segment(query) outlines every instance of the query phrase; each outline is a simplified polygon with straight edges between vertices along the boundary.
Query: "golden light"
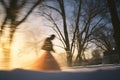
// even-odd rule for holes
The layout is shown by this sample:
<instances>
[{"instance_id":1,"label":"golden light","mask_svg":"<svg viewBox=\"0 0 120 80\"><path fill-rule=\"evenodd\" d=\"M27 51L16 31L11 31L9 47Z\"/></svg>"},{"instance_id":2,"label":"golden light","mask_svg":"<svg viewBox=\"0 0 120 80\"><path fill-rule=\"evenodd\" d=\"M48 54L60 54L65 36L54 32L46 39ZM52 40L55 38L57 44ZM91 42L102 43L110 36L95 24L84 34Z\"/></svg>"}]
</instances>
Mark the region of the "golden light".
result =
<instances>
[{"instance_id":1,"label":"golden light","mask_svg":"<svg viewBox=\"0 0 120 80\"><path fill-rule=\"evenodd\" d=\"M38 59L39 59L39 58L43 52L39 49L38 51L40 55L36 55L36 53L33 48L32 50L31 47L34 47L34 41L35 42L37 42L37 40L41 40L41 36L35 36L38 34L39 34L40 31L37 31L38 29L37 30L31 29L36 32L35 33L34 35L34 31L33 34L30 32L32 34L26 34L26 30L28 32L26 29L25 32L23 30L20 34L20 31L19 31L15 33L13 43L11 49L12 50L11 53L10 69L20 68L25 69L30 69L32 63ZM67 66L66 60L66 56L64 51L65 50L59 47L55 46L56 53L54 53L52 54L57 61L60 65L61 66ZM26 45L26 39L28 39L28 41L33 40L30 42L33 42L33 44L30 43L28 43L32 45L25 47ZM54 44L61 45L61 44L56 38L53 42ZM90 52L86 53L86 58L91 58L91 55L88 53ZM38 60L37 63L34 64L40 64ZM3 56L2 54L0 57L1 58L2 56L2 60L3 59L2 55ZM6 41L4 40L8 38L6 38L2 41Z\"/></svg>"}]
</instances>

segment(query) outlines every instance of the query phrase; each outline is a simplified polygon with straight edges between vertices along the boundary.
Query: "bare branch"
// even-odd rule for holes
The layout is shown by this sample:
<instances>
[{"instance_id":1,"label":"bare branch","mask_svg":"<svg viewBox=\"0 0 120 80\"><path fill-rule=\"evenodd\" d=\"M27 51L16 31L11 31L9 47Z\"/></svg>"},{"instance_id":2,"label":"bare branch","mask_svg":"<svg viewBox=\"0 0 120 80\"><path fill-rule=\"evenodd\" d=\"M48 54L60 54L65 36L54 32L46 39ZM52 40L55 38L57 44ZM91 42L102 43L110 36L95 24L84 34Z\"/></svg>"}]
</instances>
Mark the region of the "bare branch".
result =
<instances>
[{"instance_id":1,"label":"bare branch","mask_svg":"<svg viewBox=\"0 0 120 80\"><path fill-rule=\"evenodd\" d=\"M73 37L71 45L71 49L72 51L72 46L73 46L76 34L76 33L79 28L80 15L81 8L82 0L80 0L79 3L78 14L77 15L76 26L75 30L73 34Z\"/></svg>"},{"instance_id":2,"label":"bare branch","mask_svg":"<svg viewBox=\"0 0 120 80\"><path fill-rule=\"evenodd\" d=\"M88 36L89 38L93 33L93 31L97 26L103 19L103 16L92 28Z\"/></svg>"},{"instance_id":3,"label":"bare branch","mask_svg":"<svg viewBox=\"0 0 120 80\"><path fill-rule=\"evenodd\" d=\"M64 49L66 48L58 45L53 45Z\"/></svg>"},{"instance_id":4,"label":"bare branch","mask_svg":"<svg viewBox=\"0 0 120 80\"><path fill-rule=\"evenodd\" d=\"M50 22L53 23L53 25L55 25L56 28L59 33L59 34L62 37L62 40L65 42L65 40L59 28L55 21L51 15L44 12L43 14L46 15L47 17L43 16L48 19ZM48 17L48 18L47 18Z\"/></svg>"},{"instance_id":5,"label":"bare branch","mask_svg":"<svg viewBox=\"0 0 120 80\"><path fill-rule=\"evenodd\" d=\"M21 8L26 4L27 0L22 0L21 4L17 7L20 8Z\"/></svg>"},{"instance_id":6,"label":"bare branch","mask_svg":"<svg viewBox=\"0 0 120 80\"><path fill-rule=\"evenodd\" d=\"M22 20L17 23L17 27L19 25L27 19L27 18L32 12L43 0L38 0L32 7L28 12L26 15Z\"/></svg>"},{"instance_id":7,"label":"bare branch","mask_svg":"<svg viewBox=\"0 0 120 80\"><path fill-rule=\"evenodd\" d=\"M54 10L60 14L61 15L62 15L61 11L58 9L48 5L46 5L44 3L43 7L46 7Z\"/></svg>"},{"instance_id":8,"label":"bare branch","mask_svg":"<svg viewBox=\"0 0 120 80\"><path fill-rule=\"evenodd\" d=\"M8 7L4 0L0 0L0 1L5 9L9 8Z\"/></svg>"}]
</instances>

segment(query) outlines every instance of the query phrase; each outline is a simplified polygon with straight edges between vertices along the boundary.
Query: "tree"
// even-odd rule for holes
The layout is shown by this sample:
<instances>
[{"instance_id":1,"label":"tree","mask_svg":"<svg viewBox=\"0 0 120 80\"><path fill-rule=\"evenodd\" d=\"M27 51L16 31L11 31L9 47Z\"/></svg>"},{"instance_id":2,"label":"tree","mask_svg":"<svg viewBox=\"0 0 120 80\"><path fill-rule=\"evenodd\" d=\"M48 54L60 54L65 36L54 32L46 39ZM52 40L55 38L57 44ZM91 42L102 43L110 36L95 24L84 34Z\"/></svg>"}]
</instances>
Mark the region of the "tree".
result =
<instances>
[{"instance_id":1,"label":"tree","mask_svg":"<svg viewBox=\"0 0 120 80\"><path fill-rule=\"evenodd\" d=\"M4 37L4 33L7 32L7 33L9 32L7 41L4 43L1 41L0 40L1 44L2 51L5 55L6 53L8 57L7 59L8 59L6 62L9 62L10 52L11 54L11 46L13 39L14 34L18 26L26 20L27 18L32 12L36 7L36 6L40 4L43 0L36 0L33 2L32 0L33 4L32 6L28 1L29 0L0 0L1 4L2 5L4 10L5 16L2 23L0 31L0 37L2 38L3 35ZM23 19L18 19L18 16L19 18L21 12L25 10L22 10L26 7L24 6L28 6L29 3L32 7L28 9L28 13L27 11L26 14L21 18ZM8 28L10 29L6 31L6 28ZM7 24L9 27L6 27ZM7 44L7 48L6 46ZM6 61L6 58L5 59Z\"/></svg>"},{"instance_id":2,"label":"tree","mask_svg":"<svg viewBox=\"0 0 120 80\"><path fill-rule=\"evenodd\" d=\"M111 17L113 27L114 31L114 37L116 44L116 48L119 54L119 60L120 58L120 22L117 11L115 0L107 0L109 10Z\"/></svg>"},{"instance_id":3,"label":"tree","mask_svg":"<svg viewBox=\"0 0 120 80\"><path fill-rule=\"evenodd\" d=\"M101 49L96 49L92 51L92 62L91 63L95 65L103 63L102 62L102 58L101 51L102 53Z\"/></svg>"},{"instance_id":4,"label":"tree","mask_svg":"<svg viewBox=\"0 0 120 80\"><path fill-rule=\"evenodd\" d=\"M96 44L97 47L104 51L110 51L114 49L115 47L115 42L113 38L113 29L109 27L105 26L107 25L101 24L100 23L99 27L97 27L95 31L97 31L93 33L95 34L92 35L93 40L91 42L95 44Z\"/></svg>"},{"instance_id":5,"label":"tree","mask_svg":"<svg viewBox=\"0 0 120 80\"><path fill-rule=\"evenodd\" d=\"M87 2L87 6L84 0L84 4L83 5L82 0L67 1L59 0L47 0L52 2L56 5L53 5L51 2L51 5L46 3L42 5L44 6L44 12L42 11L41 13L43 17L43 14L45 18L53 24L52 27L55 31L58 34L59 38L63 44L65 51L66 49L67 57L67 61L68 65L71 65L72 63L72 59L75 48L78 47L77 50L78 50L78 54L76 58L76 60L78 60L80 61L82 51L83 53L86 47L87 48L90 38L89 38L92 34L96 26L101 22L103 18L98 17L99 14L103 12L104 12L104 5L103 7L95 3L94 4L96 5L92 6L93 4L86 0ZM67 7L71 8L71 10L68 10ZM94 24L95 19L96 21ZM69 30L72 29L72 31ZM67 3L68 5L66 5ZM57 20L56 18L57 16ZM97 19L99 20L96 20ZM63 24L60 24L61 23ZM64 30L61 30L62 29Z\"/></svg>"},{"instance_id":6,"label":"tree","mask_svg":"<svg viewBox=\"0 0 120 80\"><path fill-rule=\"evenodd\" d=\"M82 60L83 54L84 56L84 52L90 45L90 41L92 40L91 36L94 34L96 26L97 28L98 26L102 21L104 16L99 16L104 13L102 12L105 12L105 8L102 4L102 6L98 4L95 0L91 1L86 0L84 1L83 2L82 6L81 10L82 8L81 16L77 17L80 19L79 22L78 26L79 28L77 30L76 39L76 43L78 52L75 62L77 65L81 65L80 64Z\"/></svg>"},{"instance_id":7,"label":"tree","mask_svg":"<svg viewBox=\"0 0 120 80\"><path fill-rule=\"evenodd\" d=\"M55 0L51 2L55 3L59 5L55 6L54 7L48 4L44 4L44 7L47 7L48 9L55 10L53 11L58 13L57 17L59 14L60 17L59 18L63 21L61 21L63 28L63 34L61 29L60 31L60 26L62 26L58 24L54 17L55 17L55 13L53 17L53 14L48 12L49 10L46 12L42 12L42 16L43 16L54 25L51 27L53 28L59 37L60 40L63 44L64 48L66 52L67 58L67 62L68 66L71 66L72 64L72 54L73 56L72 51L70 47L70 44L71 46L69 39L70 41L70 37L68 33L69 32L68 27L67 18L65 2L64 0Z\"/></svg>"}]
</instances>

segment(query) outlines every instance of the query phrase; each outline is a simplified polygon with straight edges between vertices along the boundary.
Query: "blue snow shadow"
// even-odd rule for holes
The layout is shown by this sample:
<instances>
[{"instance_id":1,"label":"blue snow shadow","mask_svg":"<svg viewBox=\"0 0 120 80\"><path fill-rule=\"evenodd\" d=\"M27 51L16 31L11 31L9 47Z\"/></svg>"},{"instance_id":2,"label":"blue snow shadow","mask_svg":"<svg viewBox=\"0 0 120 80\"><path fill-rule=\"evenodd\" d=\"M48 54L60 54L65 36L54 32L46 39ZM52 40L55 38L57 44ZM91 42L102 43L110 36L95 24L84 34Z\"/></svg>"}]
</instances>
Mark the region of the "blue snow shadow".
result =
<instances>
[{"instance_id":1,"label":"blue snow shadow","mask_svg":"<svg viewBox=\"0 0 120 80\"><path fill-rule=\"evenodd\" d=\"M120 80L120 68L116 68L114 69L104 70L100 70L100 69L95 71L89 72L68 72L60 71L62 72L58 71L54 72L49 72L35 71L29 70L17 69L10 71L2 71L1 69L0 74L0 80Z\"/></svg>"}]
</instances>

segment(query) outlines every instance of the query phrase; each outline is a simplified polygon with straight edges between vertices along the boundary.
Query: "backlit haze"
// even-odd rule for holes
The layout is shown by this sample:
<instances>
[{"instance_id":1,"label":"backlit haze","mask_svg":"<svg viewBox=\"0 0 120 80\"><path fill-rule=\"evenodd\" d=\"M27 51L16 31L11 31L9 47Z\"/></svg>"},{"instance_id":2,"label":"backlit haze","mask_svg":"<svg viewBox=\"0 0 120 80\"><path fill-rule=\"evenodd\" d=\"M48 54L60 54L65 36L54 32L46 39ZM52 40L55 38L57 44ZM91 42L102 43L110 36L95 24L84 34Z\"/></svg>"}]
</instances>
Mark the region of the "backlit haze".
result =
<instances>
[{"instance_id":1,"label":"backlit haze","mask_svg":"<svg viewBox=\"0 0 120 80\"><path fill-rule=\"evenodd\" d=\"M39 16L37 16L33 14L29 16L25 22L20 25L16 31L16 34L15 32L13 43L11 49L12 47L12 51L10 65L10 69L19 68L21 68L28 69L31 64L35 59L39 58L39 57L42 52L41 47L45 38L52 34L53 34L57 35L56 34L53 30L53 29L47 26L46 26L47 21L46 21L42 18ZM60 47L63 47L61 43L58 39L58 37L56 37L54 41L53 39L53 44L55 45L54 48L56 52L57 53L52 53L53 55L60 65L61 66L66 66L66 61L65 52L63 48ZM0 69L4 69L5 67L1 65L5 63L3 61L2 63L3 56L2 58L3 54L2 53L0 57L1 59ZM91 54L90 56L89 52L86 52L86 56L87 58L91 58ZM49 23L47 24L48 26L49 24Z\"/></svg>"},{"instance_id":2,"label":"backlit haze","mask_svg":"<svg viewBox=\"0 0 120 80\"><path fill-rule=\"evenodd\" d=\"M52 34L54 34L56 33L52 30L53 29L46 26L45 25L42 19L43 18L37 17L33 16L35 15L30 15L32 16L29 16L27 20L22 24L19 26L14 36L14 38L12 46L12 52L10 64L10 69L19 68L29 68L30 64L36 59L39 58L39 57L41 53L42 52L41 47L43 43L45 38ZM53 53L53 54L58 61L61 65L66 65L65 61L63 60L65 60L65 56L63 55L66 55L61 53L64 53L64 49L60 48L61 47L54 46L54 50L55 48L56 53ZM56 39L52 41L54 45L58 45L62 46L60 42L57 38L56 36ZM1 62L2 64L2 61Z\"/></svg>"}]
</instances>

